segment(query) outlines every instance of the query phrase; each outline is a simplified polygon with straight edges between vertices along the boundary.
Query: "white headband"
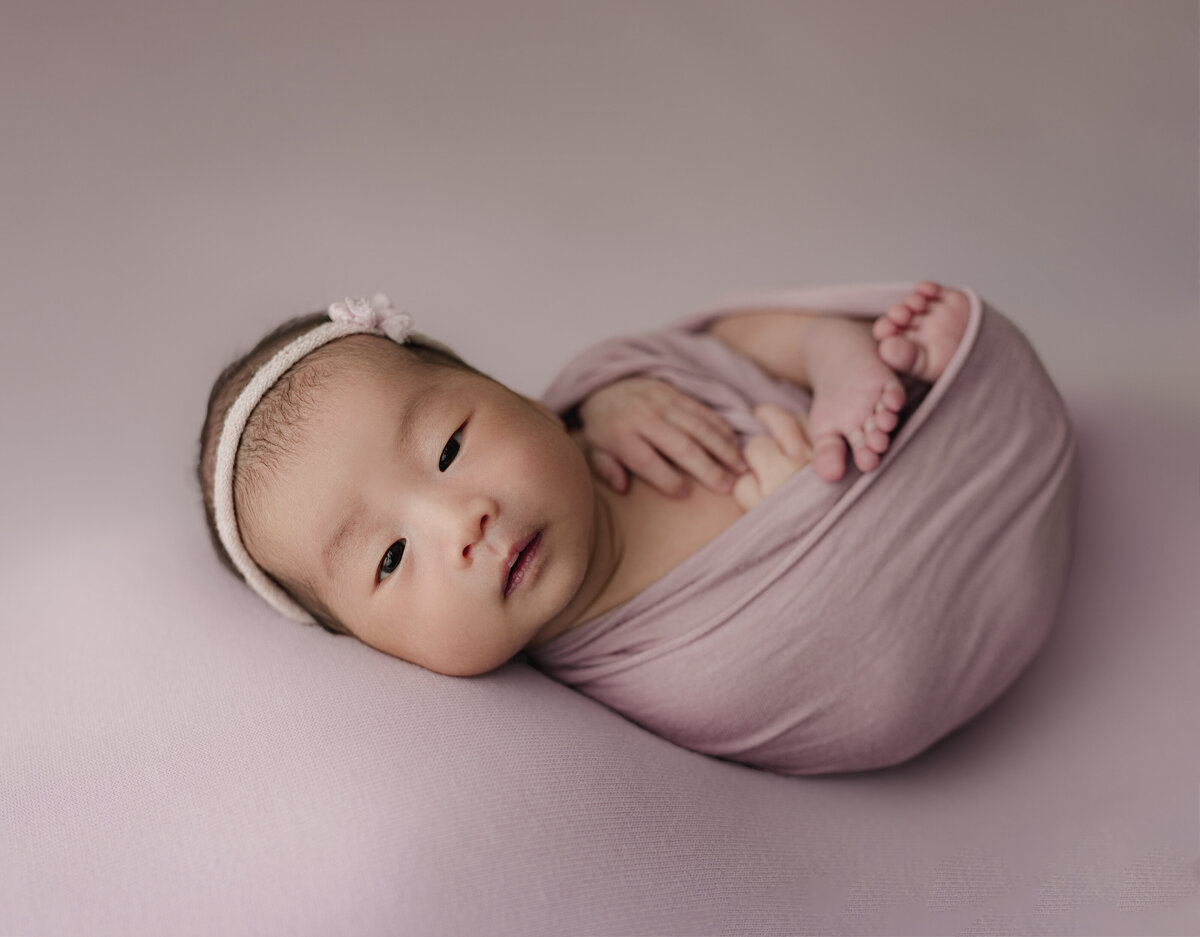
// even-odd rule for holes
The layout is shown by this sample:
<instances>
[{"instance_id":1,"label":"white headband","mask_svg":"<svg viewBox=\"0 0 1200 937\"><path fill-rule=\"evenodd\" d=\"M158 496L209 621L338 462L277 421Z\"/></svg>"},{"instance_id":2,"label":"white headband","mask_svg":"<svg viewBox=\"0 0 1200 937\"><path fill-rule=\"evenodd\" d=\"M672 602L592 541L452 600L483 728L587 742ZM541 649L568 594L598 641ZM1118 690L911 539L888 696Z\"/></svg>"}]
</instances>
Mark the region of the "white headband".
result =
<instances>
[{"instance_id":1,"label":"white headband","mask_svg":"<svg viewBox=\"0 0 1200 937\"><path fill-rule=\"evenodd\" d=\"M248 584L275 609L297 622L315 623L315 619L300 606L261 569L250 556L241 540L234 507L233 478L237 449L250 414L265 394L292 365L316 349L334 340L357 333L378 334L403 345L417 335L413 331L413 318L409 313L396 310L384 294L379 293L368 299L360 297L332 303L327 310L331 321L320 325L290 342L261 367L227 413L217 449L214 485L214 499L217 528L221 542ZM439 344L421 336L423 342L440 348Z\"/></svg>"}]
</instances>

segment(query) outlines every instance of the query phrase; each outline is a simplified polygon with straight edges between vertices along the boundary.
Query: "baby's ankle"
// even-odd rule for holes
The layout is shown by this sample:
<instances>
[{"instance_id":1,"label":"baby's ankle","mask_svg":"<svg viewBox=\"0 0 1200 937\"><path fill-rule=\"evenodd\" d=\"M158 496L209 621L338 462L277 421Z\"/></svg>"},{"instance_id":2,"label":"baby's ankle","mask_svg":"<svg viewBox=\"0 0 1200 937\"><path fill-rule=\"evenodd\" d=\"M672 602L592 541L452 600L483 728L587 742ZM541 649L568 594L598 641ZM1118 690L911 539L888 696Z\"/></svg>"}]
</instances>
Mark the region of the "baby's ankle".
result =
<instances>
[{"instance_id":1,"label":"baby's ankle","mask_svg":"<svg viewBox=\"0 0 1200 937\"><path fill-rule=\"evenodd\" d=\"M815 394L824 386L842 380L846 368L856 361L865 361L867 351L870 358L875 358L875 340L871 334L871 322L838 315L819 315L810 317L799 352L802 368L808 379L806 387Z\"/></svg>"}]
</instances>

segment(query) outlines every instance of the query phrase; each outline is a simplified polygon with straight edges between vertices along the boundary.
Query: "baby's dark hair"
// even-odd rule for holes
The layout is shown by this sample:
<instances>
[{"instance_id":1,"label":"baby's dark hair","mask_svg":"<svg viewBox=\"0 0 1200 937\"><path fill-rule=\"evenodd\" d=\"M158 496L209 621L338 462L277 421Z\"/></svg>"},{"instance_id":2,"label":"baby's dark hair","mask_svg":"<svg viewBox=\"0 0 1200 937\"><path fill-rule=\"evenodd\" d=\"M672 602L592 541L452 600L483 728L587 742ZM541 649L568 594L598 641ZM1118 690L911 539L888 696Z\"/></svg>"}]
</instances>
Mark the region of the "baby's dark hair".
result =
<instances>
[{"instance_id":1,"label":"baby's dark hair","mask_svg":"<svg viewBox=\"0 0 1200 937\"><path fill-rule=\"evenodd\" d=\"M299 427L315 407L316 395L332 374L333 360L344 339L337 339L314 350L290 367L268 391L250 413L234 462L234 490L242 495L238 512L253 512L254 503L249 494L285 458L293 453ZM217 447L227 413L260 368L293 339L330 320L327 312L315 312L290 319L262 338L251 350L230 363L218 376L209 395L206 414L199 440L197 471L210 536L220 561L239 579L245 580L219 538L215 515L214 486ZM401 347L421 362L440 368L467 371L488 378L444 345L415 334ZM319 599L310 584L284 582L271 577L328 632L346 635L353 633ZM379 362L363 360L366 367Z\"/></svg>"}]
</instances>

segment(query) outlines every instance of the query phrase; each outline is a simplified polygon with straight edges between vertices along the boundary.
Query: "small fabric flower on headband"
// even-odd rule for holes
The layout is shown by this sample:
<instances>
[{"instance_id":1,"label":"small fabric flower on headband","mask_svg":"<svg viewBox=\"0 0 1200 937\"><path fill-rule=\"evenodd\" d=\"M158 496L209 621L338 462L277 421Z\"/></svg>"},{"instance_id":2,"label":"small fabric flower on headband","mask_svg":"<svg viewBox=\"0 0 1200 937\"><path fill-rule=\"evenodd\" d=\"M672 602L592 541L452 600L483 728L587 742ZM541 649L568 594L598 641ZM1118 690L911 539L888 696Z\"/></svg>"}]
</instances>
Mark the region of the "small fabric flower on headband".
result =
<instances>
[{"instance_id":1,"label":"small fabric flower on headband","mask_svg":"<svg viewBox=\"0 0 1200 937\"><path fill-rule=\"evenodd\" d=\"M386 295L382 293L377 293L369 299L362 297L347 297L343 300L332 303L327 310L330 319L337 322L346 322L381 331L394 341L401 344L406 342L413 328L414 322L413 317L407 312L395 309Z\"/></svg>"}]
</instances>

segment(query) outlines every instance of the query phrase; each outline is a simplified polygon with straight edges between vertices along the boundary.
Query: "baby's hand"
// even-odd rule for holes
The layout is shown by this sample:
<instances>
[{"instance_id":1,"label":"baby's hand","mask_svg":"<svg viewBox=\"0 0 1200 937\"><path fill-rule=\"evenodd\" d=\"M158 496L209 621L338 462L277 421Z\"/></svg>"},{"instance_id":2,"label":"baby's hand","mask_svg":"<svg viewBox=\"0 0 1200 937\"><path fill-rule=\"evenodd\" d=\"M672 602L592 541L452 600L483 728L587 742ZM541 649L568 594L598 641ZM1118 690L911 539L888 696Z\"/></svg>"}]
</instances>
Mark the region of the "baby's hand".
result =
<instances>
[{"instance_id":1,"label":"baby's hand","mask_svg":"<svg viewBox=\"0 0 1200 937\"><path fill-rule=\"evenodd\" d=\"M736 433L715 411L662 380L644 377L633 377L611 383L592 394L579 405L579 414L590 460L597 474L619 493L628 490L630 471L666 494L685 497L691 486L681 468L717 493L728 493L733 485L733 476L748 469L738 450Z\"/></svg>"},{"instance_id":2,"label":"baby's hand","mask_svg":"<svg viewBox=\"0 0 1200 937\"><path fill-rule=\"evenodd\" d=\"M812 450L803 416L771 404L763 404L755 408L754 415L770 430L769 435L758 435L749 439L742 451L751 469L738 478L733 489L733 498L743 510L748 511L767 497L799 470L811 462Z\"/></svg>"}]
</instances>

